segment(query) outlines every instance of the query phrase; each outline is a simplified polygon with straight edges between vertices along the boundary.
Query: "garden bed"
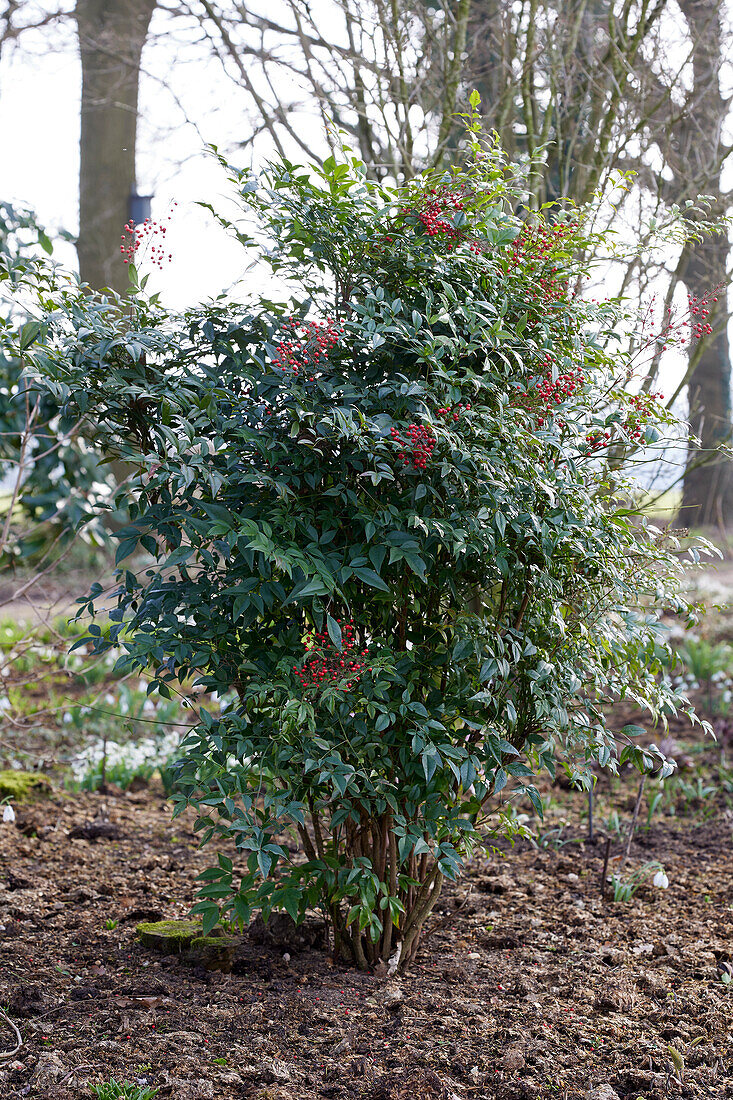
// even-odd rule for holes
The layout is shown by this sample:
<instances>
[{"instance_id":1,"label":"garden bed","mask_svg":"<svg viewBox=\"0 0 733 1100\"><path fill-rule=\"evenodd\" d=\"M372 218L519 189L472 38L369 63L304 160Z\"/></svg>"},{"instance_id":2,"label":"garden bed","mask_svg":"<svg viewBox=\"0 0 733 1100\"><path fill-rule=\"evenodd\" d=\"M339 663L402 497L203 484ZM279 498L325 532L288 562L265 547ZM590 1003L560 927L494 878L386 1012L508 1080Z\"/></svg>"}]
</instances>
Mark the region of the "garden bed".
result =
<instances>
[{"instance_id":1,"label":"garden bed","mask_svg":"<svg viewBox=\"0 0 733 1100\"><path fill-rule=\"evenodd\" d=\"M654 818L650 828L641 830L631 855L636 865L655 858L664 864L671 884L666 892L645 887L624 905L599 897L604 844L579 843L582 828L557 793L543 832L567 821L557 848L522 845L478 860L463 883L443 893L416 964L405 977L385 980L332 965L322 948L245 937L228 975L141 947L134 930L141 921L184 916L196 890L195 877L209 859L197 850L189 818L172 823L159 787L132 792L80 793L18 808L16 823L0 826L0 999L25 1040L16 1062L0 1067L3 1096L69 1100L91 1094L89 1084L114 1078L160 1086L159 1097L278 1100L311 1100L316 1097L425 1100L457 1097L514 1100L586 1098L590 1084L608 1082L622 1100L733 1096L733 987L722 980L733 942L733 867L729 857L733 815L721 799L711 802L709 820ZM68 834L104 813L114 827L98 840L71 839ZM673 1047L685 1060L681 1085L674 1082ZM3 1028L1 1045L12 1046L12 1035ZM622 836L615 837L611 856L621 852Z\"/></svg>"}]
</instances>

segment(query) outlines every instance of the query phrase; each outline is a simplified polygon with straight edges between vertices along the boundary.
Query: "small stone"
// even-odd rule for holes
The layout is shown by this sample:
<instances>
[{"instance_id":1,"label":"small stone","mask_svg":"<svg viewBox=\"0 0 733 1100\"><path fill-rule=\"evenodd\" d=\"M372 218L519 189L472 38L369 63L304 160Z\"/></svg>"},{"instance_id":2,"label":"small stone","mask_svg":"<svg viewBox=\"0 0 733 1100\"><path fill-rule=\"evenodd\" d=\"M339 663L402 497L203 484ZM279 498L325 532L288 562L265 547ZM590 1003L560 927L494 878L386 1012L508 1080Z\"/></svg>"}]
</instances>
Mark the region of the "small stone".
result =
<instances>
[{"instance_id":1,"label":"small stone","mask_svg":"<svg viewBox=\"0 0 733 1100\"><path fill-rule=\"evenodd\" d=\"M595 1086L591 1086L587 1094L587 1100L621 1100L616 1092L608 1083L603 1083Z\"/></svg>"},{"instance_id":2,"label":"small stone","mask_svg":"<svg viewBox=\"0 0 733 1100\"><path fill-rule=\"evenodd\" d=\"M499 1065L505 1070L511 1072L524 1068L525 1064L525 1058L521 1049L517 1048L510 1048L504 1054L500 1060Z\"/></svg>"},{"instance_id":3,"label":"small stone","mask_svg":"<svg viewBox=\"0 0 733 1100\"><path fill-rule=\"evenodd\" d=\"M571 872L565 876L565 880L569 883L574 883L579 881L579 875Z\"/></svg>"},{"instance_id":4,"label":"small stone","mask_svg":"<svg viewBox=\"0 0 733 1100\"><path fill-rule=\"evenodd\" d=\"M385 990L382 1000L383 1006L390 1010L396 1010L397 1008L404 999L404 994L402 990L396 987L393 987Z\"/></svg>"}]
</instances>

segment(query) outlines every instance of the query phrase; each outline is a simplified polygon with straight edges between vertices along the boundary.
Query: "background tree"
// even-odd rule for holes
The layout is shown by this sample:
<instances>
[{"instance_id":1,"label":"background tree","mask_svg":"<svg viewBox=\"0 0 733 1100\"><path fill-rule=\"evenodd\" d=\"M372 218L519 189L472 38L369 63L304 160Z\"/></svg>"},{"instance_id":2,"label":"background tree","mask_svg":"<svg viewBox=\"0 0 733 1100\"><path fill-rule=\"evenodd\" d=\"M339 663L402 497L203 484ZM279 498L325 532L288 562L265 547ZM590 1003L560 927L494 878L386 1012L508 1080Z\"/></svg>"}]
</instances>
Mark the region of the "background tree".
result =
<instances>
[{"instance_id":1,"label":"background tree","mask_svg":"<svg viewBox=\"0 0 733 1100\"><path fill-rule=\"evenodd\" d=\"M120 235L129 215L129 198L136 185L135 155L138 118L138 97L141 57L156 0L78 0L75 11L82 68L78 253L81 278L96 288L109 287L122 291L127 285L127 274L120 260Z\"/></svg>"},{"instance_id":2,"label":"background tree","mask_svg":"<svg viewBox=\"0 0 733 1100\"><path fill-rule=\"evenodd\" d=\"M728 237L721 236L704 240L684 250L675 275L683 281L689 296L707 299L711 334L692 346L686 378L689 397L689 417L693 433L700 441L700 446L689 446L681 514L686 523L716 524L722 528L730 524L733 517L733 464L725 454L715 453L722 443L731 443L731 357L728 331L729 311L727 304L730 248ZM723 24L724 13L717 0L682 0L681 7L694 43L690 61L692 85L685 111L674 111L675 124L664 147L666 164L673 170L673 183L661 186L678 201L705 192L713 196L717 212L723 215L731 203L721 178L732 147L724 138L725 124L729 114L729 100L721 90L721 72L727 53L727 36Z\"/></svg>"},{"instance_id":3,"label":"background tree","mask_svg":"<svg viewBox=\"0 0 733 1100\"><path fill-rule=\"evenodd\" d=\"M280 20L254 12L249 5L205 5L201 18L224 45L218 56L231 79L251 85L259 72L267 92L254 103L262 127L281 150L288 141L309 148L291 120L302 104L281 94L284 74L355 140L372 174L406 180L425 167L446 162L453 155L461 123L456 116L471 87L481 91L483 118L512 156L547 149L544 169L537 169L531 183L535 207L562 196L583 204L617 169L637 171L638 183L626 201L631 233L643 233L646 220L703 193L715 195L720 214L728 207L719 182L730 150L720 137L728 106L720 91L719 71L727 49L720 0L688 0L680 9L670 0L567 0L527 0L511 5L499 0L395 0L343 0L337 6L341 30L332 9L318 9L299 0L287 0ZM690 446L685 476L684 515L689 521L727 523L732 466L719 455L713 477L700 461L731 433L726 295L721 293L716 304L715 330L710 340L689 342L689 367L673 401L688 382L692 427L702 440L702 452ZM670 265L636 259L623 280L631 292L659 291L672 304L683 285L697 298L714 286L727 286L728 241L718 237L673 258ZM655 359L646 388L653 386L659 361Z\"/></svg>"}]
</instances>

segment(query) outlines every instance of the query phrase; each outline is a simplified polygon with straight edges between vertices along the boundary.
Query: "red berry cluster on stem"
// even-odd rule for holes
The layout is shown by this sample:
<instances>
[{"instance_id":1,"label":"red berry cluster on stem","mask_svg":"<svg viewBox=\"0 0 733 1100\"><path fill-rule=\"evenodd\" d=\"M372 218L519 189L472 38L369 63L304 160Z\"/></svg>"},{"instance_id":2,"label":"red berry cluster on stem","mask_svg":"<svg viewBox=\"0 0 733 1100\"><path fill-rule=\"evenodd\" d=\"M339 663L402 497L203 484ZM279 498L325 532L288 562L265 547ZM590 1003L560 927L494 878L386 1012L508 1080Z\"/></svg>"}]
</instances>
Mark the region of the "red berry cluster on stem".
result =
<instances>
[{"instance_id":1,"label":"red berry cluster on stem","mask_svg":"<svg viewBox=\"0 0 733 1100\"><path fill-rule=\"evenodd\" d=\"M308 653L302 667L293 666L293 671L304 690L315 689L340 682L346 679L345 690L350 690L354 682L367 668L368 649L357 650L353 621L336 620L340 627L342 636L342 649L337 649L327 632L312 632L305 638L305 646Z\"/></svg>"},{"instance_id":2,"label":"red berry cluster on stem","mask_svg":"<svg viewBox=\"0 0 733 1100\"><path fill-rule=\"evenodd\" d=\"M688 297L690 317L696 320L690 320L691 334L694 339L701 339L704 335L708 335L712 333L712 327L707 319L711 313L709 307L712 302L717 302L718 298L707 295L699 299L693 296Z\"/></svg>"},{"instance_id":3,"label":"red berry cluster on stem","mask_svg":"<svg viewBox=\"0 0 733 1100\"><path fill-rule=\"evenodd\" d=\"M663 397L662 392L643 392L630 396L629 401L633 411L628 415L622 426L625 432L633 442L640 442L644 429L654 414L655 402ZM595 429L586 435L586 442L593 452L610 444L613 432L608 430Z\"/></svg>"},{"instance_id":4,"label":"red berry cluster on stem","mask_svg":"<svg viewBox=\"0 0 733 1100\"><path fill-rule=\"evenodd\" d=\"M400 209L400 216L412 215L417 217L428 237L441 237L449 241L449 252L468 237L469 229L467 225L458 227L453 224L452 215L466 210L466 185L462 184L456 187L444 183L440 187L427 189L414 206L405 206ZM469 246L470 251L478 253L480 249L474 241Z\"/></svg>"},{"instance_id":5,"label":"red berry cluster on stem","mask_svg":"<svg viewBox=\"0 0 733 1100\"><path fill-rule=\"evenodd\" d=\"M610 444L612 434L609 430L595 429L586 435L586 442L591 451L595 451L607 446Z\"/></svg>"},{"instance_id":6,"label":"red berry cluster on stem","mask_svg":"<svg viewBox=\"0 0 733 1100\"><path fill-rule=\"evenodd\" d=\"M146 250L149 246L149 259L162 270L163 262L172 262L172 255L164 246L164 241L168 226L148 218L142 223L136 224L131 218L124 227L124 232L121 236L120 250L125 264L133 262L140 249ZM168 215L167 221L171 220L172 215ZM173 202L174 207L178 204Z\"/></svg>"},{"instance_id":7,"label":"red berry cluster on stem","mask_svg":"<svg viewBox=\"0 0 733 1100\"><path fill-rule=\"evenodd\" d=\"M574 370L562 372L554 380L551 374L547 374L539 380L532 390L520 397L517 404L534 412L538 427L543 426L547 418L551 417L557 407L570 398L588 381L581 367ZM551 356L548 352L542 361L545 368L551 369L553 361ZM561 427L565 422L559 422Z\"/></svg>"},{"instance_id":8,"label":"red berry cluster on stem","mask_svg":"<svg viewBox=\"0 0 733 1100\"><path fill-rule=\"evenodd\" d=\"M510 247L507 267L508 275L521 274L524 280L531 274L531 283L525 287L525 295L536 303L549 304L565 297L567 290L567 279L561 268L552 262L553 254L577 228L577 223L550 225L539 224L532 226L525 223Z\"/></svg>"},{"instance_id":9,"label":"red berry cluster on stem","mask_svg":"<svg viewBox=\"0 0 733 1100\"><path fill-rule=\"evenodd\" d=\"M459 236L461 231L448 219L451 212L463 211L466 205L464 199L465 184L461 184L457 189L445 184L437 188L431 188L425 192L421 205L416 210L404 206L399 213L405 215L414 213L423 226L427 235L431 237L441 235L451 238Z\"/></svg>"},{"instance_id":10,"label":"red berry cluster on stem","mask_svg":"<svg viewBox=\"0 0 733 1100\"><path fill-rule=\"evenodd\" d=\"M415 469L422 470L426 468L435 446L435 438L431 428L411 423L407 429L406 438L394 427L389 430L393 443L399 448L398 458L402 460L407 467L411 465Z\"/></svg>"},{"instance_id":11,"label":"red berry cluster on stem","mask_svg":"<svg viewBox=\"0 0 733 1100\"><path fill-rule=\"evenodd\" d=\"M459 420L464 410L471 410L471 403L460 403L456 406L451 408L443 407L437 409L437 415L441 417L446 417L447 421L451 419L455 422Z\"/></svg>"},{"instance_id":12,"label":"red berry cluster on stem","mask_svg":"<svg viewBox=\"0 0 733 1100\"><path fill-rule=\"evenodd\" d=\"M295 375L304 374L312 381L314 376L308 373L328 357L329 350L338 344L345 330L329 318L322 322L314 322L298 321L290 316L285 325L286 333L278 343L273 365L280 368L283 372L291 372Z\"/></svg>"}]
</instances>

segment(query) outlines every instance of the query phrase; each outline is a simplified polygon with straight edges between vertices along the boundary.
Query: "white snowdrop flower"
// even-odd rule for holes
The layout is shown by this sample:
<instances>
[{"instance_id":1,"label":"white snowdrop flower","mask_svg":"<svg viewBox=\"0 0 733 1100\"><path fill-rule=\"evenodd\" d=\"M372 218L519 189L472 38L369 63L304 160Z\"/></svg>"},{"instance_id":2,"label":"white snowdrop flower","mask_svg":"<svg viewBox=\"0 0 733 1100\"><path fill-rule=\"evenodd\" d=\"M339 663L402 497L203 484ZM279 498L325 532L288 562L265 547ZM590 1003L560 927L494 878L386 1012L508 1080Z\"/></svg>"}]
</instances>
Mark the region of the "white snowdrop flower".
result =
<instances>
[{"instance_id":1,"label":"white snowdrop flower","mask_svg":"<svg viewBox=\"0 0 733 1100\"><path fill-rule=\"evenodd\" d=\"M64 475L65 471L63 464L59 463L49 472L48 477L52 484L56 484Z\"/></svg>"},{"instance_id":2,"label":"white snowdrop flower","mask_svg":"<svg viewBox=\"0 0 733 1100\"><path fill-rule=\"evenodd\" d=\"M2 696L0 699L0 711L4 711L10 709L11 704L9 698L6 696Z\"/></svg>"},{"instance_id":3,"label":"white snowdrop flower","mask_svg":"<svg viewBox=\"0 0 733 1100\"><path fill-rule=\"evenodd\" d=\"M154 702L149 698L144 701L143 707L143 713L149 714L156 712L156 706Z\"/></svg>"},{"instance_id":4,"label":"white snowdrop flower","mask_svg":"<svg viewBox=\"0 0 733 1100\"><path fill-rule=\"evenodd\" d=\"M14 822L16 816L12 806L6 805L3 810L3 823L10 823Z\"/></svg>"},{"instance_id":5,"label":"white snowdrop flower","mask_svg":"<svg viewBox=\"0 0 733 1100\"><path fill-rule=\"evenodd\" d=\"M733 698L733 692L727 688L722 694L721 698L724 703L729 703Z\"/></svg>"},{"instance_id":6,"label":"white snowdrop flower","mask_svg":"<svg viewBox=\"0 0 733 1100\"><path fill-rule=\"evenodd\" d=\"M63 724L69 724L73 722L73 716L71 712L65 711L62 718Z\"/></svg>"},{"instance_id":7,"label":"white snowdrop flower","mask_svg":"<svg viewBox=\"0 0 733 1100\"><path fill-rule=\"evenodd\" d=\"M104 697L104 703L110 706L112 706L115 704L116 700L114 695L110 693L106 693Z\"/></svg>"},{"instance_id":8,"label":"white snowdrop flower","mask_svg":"<svg viewBox=\"0 0 733 1100\"><path fill-rule=\"evenodd\" d=\"M661 889L667 889L669 885L669 881L666 874L662 869L654 875L653 882L654 887Z\"/></svg>"}]
</instances>

